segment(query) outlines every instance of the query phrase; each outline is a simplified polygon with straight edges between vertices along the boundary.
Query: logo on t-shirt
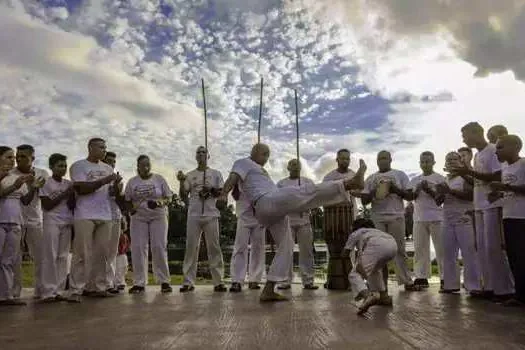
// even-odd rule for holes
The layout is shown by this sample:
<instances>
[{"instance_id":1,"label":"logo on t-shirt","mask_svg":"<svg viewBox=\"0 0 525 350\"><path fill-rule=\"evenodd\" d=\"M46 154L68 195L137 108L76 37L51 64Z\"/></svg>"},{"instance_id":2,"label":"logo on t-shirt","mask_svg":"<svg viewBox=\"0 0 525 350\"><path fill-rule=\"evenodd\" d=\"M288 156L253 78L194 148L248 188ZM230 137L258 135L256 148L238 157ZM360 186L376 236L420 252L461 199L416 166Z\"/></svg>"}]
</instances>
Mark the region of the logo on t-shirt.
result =
<instances>
[{"instance_id":1,"label":"logo on t-shirt","mask_svg":"<svg viewBox=\"0 0 525 350\"><path fill-rule=\"evenodd\" d=\"M138 185L134 188L134 192L137 198L150 198L154 196L155 194L155 185L151 183L145 183L147 184L142 184Z\"/></svg>"},{"instance_id":2,"label":"logo on t-shirt","mask_svg":"<svg viewBox=\"0 0 525 350\"><path fill-rule=\"evenodd\" d=\"M97 180L106 176L106 172L103 170L90 170L87 174L87 180L89 181L93 181Z\"/></svg>"},{"instance_id":3,"label":"logo on t-shirt","mask_svg":"<svg viewBox=\"0 0 525 350\"><path fill-rule=\"evenodd\" d=\"M396 184L396 179L394 176L388 175L380 175L376 177L374 181L374 187L378 187L380 184L385 183L391 183Z\"/></svg>"}]
</instances>

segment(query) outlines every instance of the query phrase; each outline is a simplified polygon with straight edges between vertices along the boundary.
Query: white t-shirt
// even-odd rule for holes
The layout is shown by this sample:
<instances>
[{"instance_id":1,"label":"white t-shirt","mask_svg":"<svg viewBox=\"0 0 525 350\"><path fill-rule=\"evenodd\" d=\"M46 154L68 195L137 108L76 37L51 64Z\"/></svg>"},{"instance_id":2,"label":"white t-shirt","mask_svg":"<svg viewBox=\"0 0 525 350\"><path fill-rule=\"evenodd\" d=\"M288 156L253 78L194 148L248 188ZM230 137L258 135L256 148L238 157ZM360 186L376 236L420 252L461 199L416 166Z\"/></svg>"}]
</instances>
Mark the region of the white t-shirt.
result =
<instances>
[{"instance_id":1,"label":"white t-shirt","mask_svg":"<svg viewBox=\"0 0 525 350\"><path fill-rule=\"evenodd\" d=\"M389 234L377 229L371 228L362 228L357 230L350 234L344 248L351 251L355 248L361 252L363 249L364 243L368 241L369 239L378 238L386 239L395 241L395 239Z\"/></svg>"},{"instance_id":2,"label":"white t-shirt","mask_svg":"<svg viewBox=\"0 0 525 350\"><path fill-rule=\"evenodd\" d=\"M0 198L0 223L6 223L22 225L23 224L22 209L21 197L28 193L28 189L26 184L23 184L20 188L16 190L9 195L5 197ZM12 173L2 179L1 184L2 188L10 187L16 180L20 176Z\"/></svg>"},{"instance_id":3,"label":"white t-shirt","mask_svg":"<svg viewBox=\"0 0 525 350\"><path fill-rule=\"evenodd\" d=\"M494 173L502 169L501 163L498 160L496 153L496 147L492 144L488 144L483 150L477 152L474 158L474 171L481 173ZM474 178L474 206L476 210L483 210L502 206L502 202L499 200L491 204L488 200L488 195L491 191L489 184L491 182L485 182Z\"/></svg>"},{"instance_id":4,"label":"white t-shirt","mask_svg":"<svg viewBox=\"0 0 525 350\"><path fill-rule=\"evenodd\" d=\"M54 223L61 224L72 224L73 214L72 210L67 206L68 198L64 198L59 204L49 211L43 210L43 217L46 222L50 221ZM48 177L44 185L41 189L39 194L40 198L47 197L53 200L68 189L71 185L71 181L63 179L59 182L52 177Z\"/></svg>"},{"instance_id":5,"label":"white t-shirt","mask_svg":"<svg viewBox=\"0 0 525 350\"><path fill-rule=\"evenodd\" d=\"M127 201L131 201L136 209L135 217L145 220L150 220L167 215L168 211L167 207L161 207L154 209L150 209L147 204L148 200L155 201L167 197L172 197L173 194L166 181L161 175L156 174L152 174L149 179L143 179L139 176L136 176L130 179L126 185L125 192L125 198Z\"/></svg>"},{"instance_id":6,"label":"white t-shirt","mask_svg":"<svg viewBox=\"0 0 525 350\"><path fill-rule=\"evenodd\" d=\"M112 221L112 216L109 192L110 183L98 188L95 192L85 195L77 195L76 204L74 215L74 220L97 220ZM85 159L73 163L69 170L71 181L76 182L93 182L108 176L112 174L114 170L111 166L102 162L93 163Z\"/></svg>"},{"instance_id":7,"label":"white t-shirt","mask_svg":"<svg viewBox=\"0 0 525 350\"><path fill-rule=\"evenodd\" d=\"M41 202L39 196L39 190L37 192L28 206L22 205L22 210L23 224L29 226L41 226L43 221ZM46 170L37 168L33 168L35 175L35 182L39 178L47 179L50 176ZM15 167L11 172L11 173L18 176L25 175L16 168Z\"/></svg>"},{"instance_id":8,"label":"white t-shirt","mask_svg":"<svg viewBox=\"0 0 525 350\"><path fill-rule=\"evenodd\" d=\"M511 191L505 193L503 201L503 218L514 219L525 219L525 196ZM512 164L504 166L502 170L502 183L517 186L525 186L525 158L521 158L516 162Z\"/></svg>"},{"instance_id":9,"label":"white t-shirt","mask_svg":"<svg viewBox=\"0 0 525 350\"><path fill-rule=\"evenodd\" d=\"M254 215L253 208L250 201L248 200L246 195L240 190L239 200L236 201L236 213L239 219L242 223L242 225L247 226L254 226L258 225L258 222Z\"/></svg>"},{"instance_id":10,"label":"white t-shirt","mask_svg":"<svg viewBox=\"0 0 525 350\"><path fill-rule=\"evenodd\" d=\"M356 174L355 172L350 169L345 173L341 173L336 169L327 174L323 179L323 182L340 180L349 179L353 178ZM359 210L358 210L356 198L352 196L348 196L350 197L353 213L353 217L356 218L359 214ZM349 204L345 201L340 203L341 205L345 204Z\"/></svg>"},{"instance_id":11,"label":"white t-shirt","mask_svg":"<svg viewBox=\"0 0 525 350\"><path fill-rule=\"evenodd\" d=\"M264 168L249 158L244 158L236 161L233 165L231 172L236 173L240 178L242 182L241 186L243 192L245 192L248 199L252 204L264 195L275 190L277 187L269 175Z\"/></svg>"},{"instance_id":12,"label":"white t-shirt","mask_svg":"<svg viewBox=\"0 0 525 350\"><path fill-rule=\"evenodd\" d=\"M301 225L310 224L309 211L301 213L292 213L288 214L289 220L291 226L297 226ZM277 187L281 188L286 187L299 187L299 180L297 179L284 178L277 183ZM305 177L301 177L301 186L308 184L315 187L315 183L310 179Z\"/></svg>"},{"instance_id":13,"label":"white t-shirt","mask_svg":"<svg viewBox=\"0 0 525 350\"><path fill-rule=\"evenodd\" d=\"M199 196L199 192L203 189L203 182L204 172L196 169L189 172L184 183L184 187L187 192L189 192L189 201L188 216L218 217L220 216L220 211L217 209L216 204L217 198L211 196L204 201L204 213L202 209L203 202ZM222 188L224 184L223 177L219 171L211 168L206 168L206 175L205 184L207 187Z\"/></svg>"},{"instance_id":14,"label":"white t-shirt","mask_svg":"<svg viewBox=\"0 0 525 350\"><path fill-rule=\"evenodd\" d=\"M425 191L421 190L414 202L414 215L413 213L414 222L421 222L442 221L443 217L442 208L436 204L435 200L428 194ZM415 177L410 181L408 188L415 191L418 185L423 181L427 181L430 188L434 191L436 190L436 185L442 183L446 182L446 178L438 173L433 173L430 175L426 176L422 174Z\"/></svg>"},{"instance_id":15,"label":"white t-shirt","mask_svg":"<svg viewBox=\"0 0 525 350\"><path fill-rule=\"evenodd\" d=\"M464 200L458 198L450 194L446 194L443 206L444 215L448 220L452 222L456 222L462 218L468 211L472 211L474 208L472 201ZM458 191L464 191L466 182L463 178L459 176L453 177L448 177L446 181L450 189Z\"/></svg>"},{"instance_id":16,"label":"white t-shirt","mask_svg":"<svg viewBox=\"0 0 525 350\"><path fill-rule=\"evenodd\" d=\"M370 193L375 189L376 189L380 182L385 181L393 183L402 190L406 190L408 188L409 180L408 176L402 171L392 169L383 173L377 172L371 175L366 179L363 193ZM384 216L403 217L405 212L404 203L402 198L395 194L390 193L386 198L379 200L374 197L372 201L371 212L374 215Z\"/></svg>"}]
</instances>

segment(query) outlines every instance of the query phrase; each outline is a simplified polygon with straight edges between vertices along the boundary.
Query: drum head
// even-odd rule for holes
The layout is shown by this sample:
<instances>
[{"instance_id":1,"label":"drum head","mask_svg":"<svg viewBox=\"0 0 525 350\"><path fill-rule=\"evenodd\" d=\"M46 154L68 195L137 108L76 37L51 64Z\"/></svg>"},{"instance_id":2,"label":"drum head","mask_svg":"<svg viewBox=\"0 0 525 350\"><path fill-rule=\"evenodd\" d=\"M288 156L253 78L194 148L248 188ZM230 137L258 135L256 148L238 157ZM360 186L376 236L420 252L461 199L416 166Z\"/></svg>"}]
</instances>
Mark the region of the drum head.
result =
<instances>
[{"instance_id":1,"label":"drum head","mask_svg":"<svg viewBox=\"0 0 525 350\"><path fill-rule=\"evenodd\" d=\"M390 193L389 188L390 190L390 182L388 181L380 181L376 190L376 193L375 198L379 200L385 199L389 194Z\"/></svg>"}]
</instances>

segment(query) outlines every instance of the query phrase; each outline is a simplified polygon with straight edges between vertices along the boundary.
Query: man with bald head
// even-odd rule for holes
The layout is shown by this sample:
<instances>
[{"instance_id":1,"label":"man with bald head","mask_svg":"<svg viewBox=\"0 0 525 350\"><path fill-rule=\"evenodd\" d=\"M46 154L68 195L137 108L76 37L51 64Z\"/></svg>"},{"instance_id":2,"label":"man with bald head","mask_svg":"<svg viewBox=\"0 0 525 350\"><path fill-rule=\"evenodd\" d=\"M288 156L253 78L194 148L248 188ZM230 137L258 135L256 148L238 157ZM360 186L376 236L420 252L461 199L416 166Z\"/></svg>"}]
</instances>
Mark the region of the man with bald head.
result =
<instances>
[{"instance_id":1,"label":"man with bald head","mask_svg":"<svg viewBox=\"0 0 525 350\"><path fill-rule=\"evenodd\" d=\"M288 215L294 213L301 213L307 210L349 199L347 191L363 188L363 179L366 168L364 161L360 160L360 167L355 177L349 180L328 182L314 185L308 183L298 186L278 188L263 167L267 162L270 156L270 148L264 144L256 144L252 149L250 157L237 160L234 164L222 191L222 195L226 196L238 183L251 203L258 221L270 231L276 244L277 250L267 275L267 281L259 299L263 302L288 300L283 296L276 293L274 289L277 282L283 282L288 279L290 266L292 262L293 241L289 223Z\"/></svg>"},{"instance_id":2,"label":"man with bald head","mask_svg":"<svg viewBox=\"0 0 525 350\"><path fill-rule=\"evenodd\" d=\"M506 250L509 262L515 281L515 297L505 303L505 305L514 306L525 306L525 261L522 256L525 248L525 159L521 158L519 154L522 148L522 141L517 135L507 135L505 136L500 136L496 145L496 154L500 162L508 164L502 168L501 181L491 183L490 186L493 193L492 197L503 197L503 208L502 212L505 243Z\"/></svg>"},{"instance_id":3,"label":"man with bald head","mask_svg":"<svg viewBox=\"0 0 525 350\"><path fill-rule=\"evenodd\" d=\"M507 258L506 253L502 248L503 244L501 228L502 212L502 201L489 195L491 191L490 183L494 181L500 181L502 166L496 154L496 146L485 139L483 126L476 122L470 122L461 129L463 140L467 147L474 148L478 150L474 158L474 168L470 170L467 166L459 165L448 169L450 173L459 175L463 177L474 177L474 200L476 235L480 266L482 275L484 296L498 302L507 300L514 292L514 284Z\"/></svg>"},{"instance_id":4,"label":"man with bald head","mask_svg":"<svg viewBox=\"0 0 525 350\"><path fill-rule=\"evenodd\" d=\"M299 265L303 287L305 289L314 290L319 288L314 283L314 262L313 239L313 233L310 220L310 212L306 211L302 213L292 213L288 215L293 239L296 240L299 247ZM288 162L287 170L289 171L289 177L280 180L277 184L277 188L300 186L302 185L315 186L314 182L308 178L300 176L301 168L300 162L296 159L293 159ZM293 262L290 267L290 273L289 280L277 288L279 289L290 289L293 275Z\"/></svg>"},{"instance_id":5,"label":"man with bald head","mask_svg":"<svg viewBox=\"0 0 525 350\"><path fill-rule=\"evenodd\" d=\"M223 257L219 240L219 221L220 213L217 207L217 203L220 193L220 189L223 185L223 177L219 171L208 167L207 162L209 157L208 150L201 145L196 151L197 168L184 175L180 171L177 177L180 182L180 197L187 204L189 194L189 201L187 217L186 247L183 265L184 282L179 292L188 292L193 291L196 278L200 241L203 231L207 248L209 267L212 277L215 292L223 292L228 291L223 282Z\"/></svg>"},{"instance_id":6,"label":"man with bald head","mask_svg":"<svg viewBox=\"0 0 525 350\"><path fill-rule=\"evenodd\" d=\"M395 258L396 273L399 284L403 284L407 291L419 290L423 287L414 284L407 265L405 247L405 215L404 200L409 201L413 199L411 192L408 188L409 184L409 178L404 172L391 168L392 158L390 152L383 150L378 153L377 158L377 163L379 171L369 176L365 182L365 190L361 193L353 193L361 198L364 207L371 203L371 215L375 225L380 230L386 232L393 236L397 242L398 248L397 254Z\"/></svg>"}]
</instances>

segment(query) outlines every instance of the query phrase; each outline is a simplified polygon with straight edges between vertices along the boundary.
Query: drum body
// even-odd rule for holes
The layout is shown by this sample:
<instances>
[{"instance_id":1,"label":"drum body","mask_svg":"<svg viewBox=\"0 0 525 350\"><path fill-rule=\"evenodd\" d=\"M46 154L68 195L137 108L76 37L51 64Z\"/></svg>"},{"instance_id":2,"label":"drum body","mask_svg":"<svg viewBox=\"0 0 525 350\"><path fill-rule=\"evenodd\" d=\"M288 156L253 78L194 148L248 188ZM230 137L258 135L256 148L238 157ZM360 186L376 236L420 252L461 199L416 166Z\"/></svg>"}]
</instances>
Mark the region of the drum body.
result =
<instances>
[{"instance_id":1,"label":"drum body","mask_svg":"<svg viewBox=\"0 0 525 350\"><path fill-rule=\"evenodd\" d=\"M354 220L353 213L353 209L351 205L343 204L344 205L333 206L324 208L324 227L325 241L327 245L329 253L329 257L327 273L327 281L324 288L338 290L349 290L350 286L348 276L352 268L350 257L344 257L341 255L349 235L352 229L352 225Z\"/></svg>"}]
</instances>

